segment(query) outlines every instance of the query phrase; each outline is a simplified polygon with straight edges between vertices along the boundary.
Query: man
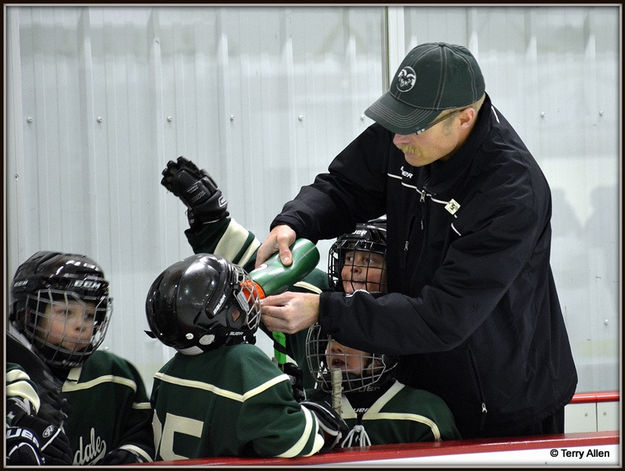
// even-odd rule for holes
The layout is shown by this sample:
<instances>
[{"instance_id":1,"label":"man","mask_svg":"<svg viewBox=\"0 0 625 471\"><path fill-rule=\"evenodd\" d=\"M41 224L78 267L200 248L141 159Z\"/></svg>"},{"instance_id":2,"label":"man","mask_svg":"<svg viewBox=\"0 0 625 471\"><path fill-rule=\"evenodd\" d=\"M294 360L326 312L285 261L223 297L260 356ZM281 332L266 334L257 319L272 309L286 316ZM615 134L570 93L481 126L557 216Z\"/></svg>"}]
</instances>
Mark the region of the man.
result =
<instances>
[{"instance_id":1,"label":"man","mask_svg":"<svg viewBox=\"0 0 625 471\"><path fill-rule=\"evenodd\" d=\"M271 231L257 253L257 266L276 250L285 264L290 263L289 245L299 236L315 241L351 231L356 223L387 214L388 258L388 294L377 298L363 295L285 293L263 299L263 322L269 330L293 333L318 322L327 333L340 342L358 349L402 356L394 373L399 382L440 395L452 410L462 437L513 436L564 432L564 408L576 390L577 376L550 266L551 224L551 199L549 187L540 168L510 124L490 102L477 61L465 47L443 43L427 43L413 48L399 67L388 92L367 109L366 114L376 121L352 142L331 163L328 170L298 194L271 223Z\"/></svg>"}]
</instances>

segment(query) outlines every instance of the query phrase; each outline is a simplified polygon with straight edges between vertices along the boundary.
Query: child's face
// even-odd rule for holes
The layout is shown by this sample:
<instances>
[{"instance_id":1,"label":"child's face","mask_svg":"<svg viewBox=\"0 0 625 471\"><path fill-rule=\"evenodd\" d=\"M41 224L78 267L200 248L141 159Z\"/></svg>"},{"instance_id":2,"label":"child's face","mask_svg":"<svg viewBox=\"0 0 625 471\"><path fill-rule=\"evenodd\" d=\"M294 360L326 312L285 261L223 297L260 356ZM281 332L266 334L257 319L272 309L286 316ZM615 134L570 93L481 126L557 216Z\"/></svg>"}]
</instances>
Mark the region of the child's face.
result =
<instances>
[{"instance_id":1,"label":"child's face","mask_svg":"<svg viewBox=\"0 0 625 471\"><path fill-rule=\"evenodd\" d=\"M40 321L40 331L47 334L46 338L42 338L46 343L56 345L71 351L79 351L84 349L90 345L94 328L95 316L95 305L74 300L69 300L66 302L53 302L48 304L46 308L45 315Z\"/></svg>"},{"instance_id":2,"label":"child's face","mask_svg":"<svg viewBox=\"0 0 625 471\"><path fill-rule=\"evenodd\" d=\"M331 339L328 342L325 353L326 357L326 361L329 369L339 368L346 372L360 376L367 364L368 353L345 346L336 341Z\"/></svg>"},{"instance_id":3,"label":"child's face","mask_svg":"<svg viewBox=\"0 0 625 471\"><path fill-rule=\"evenodd\" d=\"M341 277L343 284L343 289L346 293L350 294L359 289L365 290L371 292L382 292L386 291L385 262L384 255L367 251L357 250L347 252L345 258L345 262L341 272Z\"/></svg>"}]
</instances>

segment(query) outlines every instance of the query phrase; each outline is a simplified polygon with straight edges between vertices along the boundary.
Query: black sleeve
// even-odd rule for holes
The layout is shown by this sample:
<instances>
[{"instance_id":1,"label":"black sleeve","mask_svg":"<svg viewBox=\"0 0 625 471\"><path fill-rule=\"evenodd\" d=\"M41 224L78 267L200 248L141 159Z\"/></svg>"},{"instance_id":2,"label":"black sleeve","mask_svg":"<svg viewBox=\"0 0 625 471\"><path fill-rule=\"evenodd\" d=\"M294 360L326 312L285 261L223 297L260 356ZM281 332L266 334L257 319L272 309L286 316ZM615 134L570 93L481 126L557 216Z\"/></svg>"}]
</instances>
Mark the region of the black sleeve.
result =
<instances>
[{"instance_id":1,"label":"black sleeve","mask_svg":"<svg viewBox=\"0 0 625 471\"><path fill-rule=\"evenodd\" d=\"M475 203L482 213L476 213L471 223L463 227L463 235L451 244L432 281L413 296L397 293L390 293L377 298L365 292L357 292L350 296L340 293L321 293L319 322L332 335L343 344L366 351L391 354L414 354L450 350L461 344L481 326L500 303L515 305L515 315L522 317L536 308L533 304L548 282L546 269L535 273L533 277L519 275L522 270L536 270L536 266L547 266L548 248L543 233L545 229L544 216L537 214L532 205L520 203L512 197L499 204L492 204L492 193L481 196ZM489 322L512 322L502 316ZM509 291L510 286L518 280L512 298ZM534 198L528 189L525 198L525 202ZM537 239L544 240L537 246Z\"/></svg>"}]
</instances>

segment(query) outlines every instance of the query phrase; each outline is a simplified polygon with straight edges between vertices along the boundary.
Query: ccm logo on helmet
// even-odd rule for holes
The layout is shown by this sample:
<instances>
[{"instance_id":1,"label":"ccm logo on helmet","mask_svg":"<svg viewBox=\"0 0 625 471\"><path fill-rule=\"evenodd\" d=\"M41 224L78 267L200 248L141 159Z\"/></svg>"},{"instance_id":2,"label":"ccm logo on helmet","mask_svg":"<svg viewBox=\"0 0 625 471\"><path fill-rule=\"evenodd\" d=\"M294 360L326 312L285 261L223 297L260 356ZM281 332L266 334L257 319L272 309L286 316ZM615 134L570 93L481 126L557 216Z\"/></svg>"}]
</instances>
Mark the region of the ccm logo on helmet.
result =
<instances>
[{"instance_id":1,"label":"ccm logo on helmet","mask_svg":"<svg viewBox=\"0 0 625 471\"><path fill-rule=\"evenodd\" d=\"M102 283L97 281L89 280L75 280L73 286L79 288L95 289L99 289L102 285Z\"/></svg>"}]
</instances>

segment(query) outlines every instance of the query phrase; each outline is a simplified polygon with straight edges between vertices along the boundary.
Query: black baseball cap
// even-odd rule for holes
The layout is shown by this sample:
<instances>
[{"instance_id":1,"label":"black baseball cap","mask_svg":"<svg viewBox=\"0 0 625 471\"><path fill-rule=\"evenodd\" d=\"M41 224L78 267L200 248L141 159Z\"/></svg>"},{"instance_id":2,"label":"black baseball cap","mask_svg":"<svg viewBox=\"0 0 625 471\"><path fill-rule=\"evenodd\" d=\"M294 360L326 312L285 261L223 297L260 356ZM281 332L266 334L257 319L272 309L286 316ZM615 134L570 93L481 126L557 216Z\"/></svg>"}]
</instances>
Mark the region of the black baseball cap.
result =
<instances>
[{"instance_id":1,"label":"black baseball cap","mask_svg":"<svg viewBox=\"0 0 625 471\"><path fill-rule=\"evenodd\" d=\"M443 110L463 107L478 101L485 92L484 79L477 61L468 49L462 46L440 42L419 44L409 52L400 65L392 81L389 91L384 94L365 111L366 115L390 131L397 134L410 134L427 127Z\"/></svg>"}]
</instances>

